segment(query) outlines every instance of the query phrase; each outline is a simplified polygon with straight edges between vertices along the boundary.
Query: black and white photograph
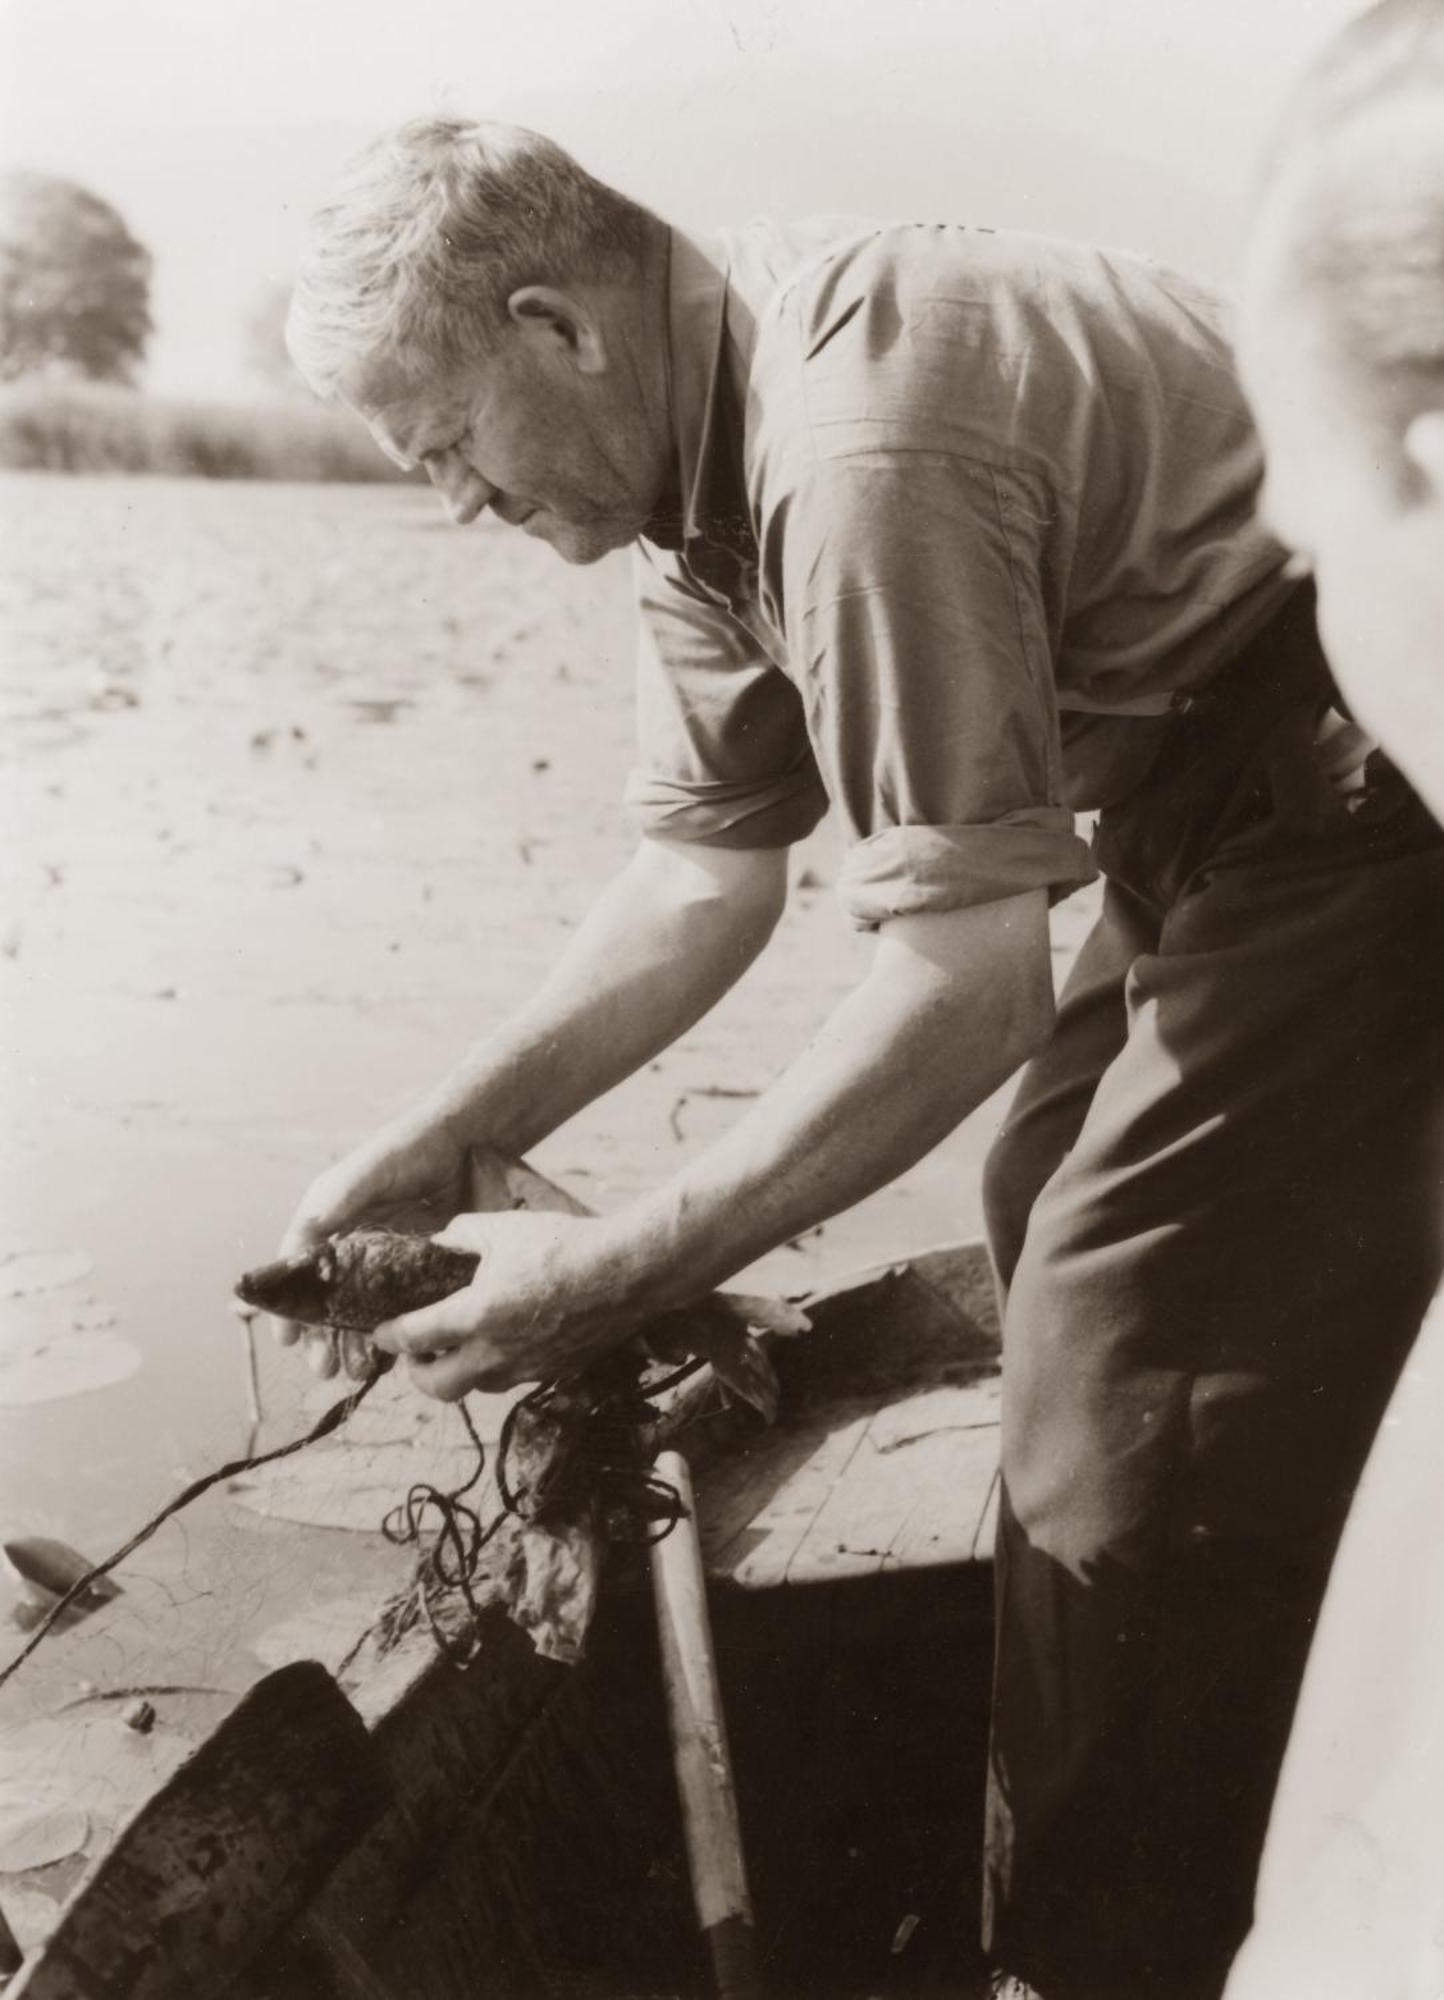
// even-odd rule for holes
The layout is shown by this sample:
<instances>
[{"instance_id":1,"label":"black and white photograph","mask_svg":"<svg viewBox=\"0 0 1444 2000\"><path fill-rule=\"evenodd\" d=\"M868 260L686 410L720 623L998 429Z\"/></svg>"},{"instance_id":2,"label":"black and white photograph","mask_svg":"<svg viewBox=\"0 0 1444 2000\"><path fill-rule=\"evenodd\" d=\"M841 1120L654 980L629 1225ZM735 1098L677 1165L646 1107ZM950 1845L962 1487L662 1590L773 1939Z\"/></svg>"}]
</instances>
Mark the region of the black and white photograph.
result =
<instances>
[{"instance_id":1,"label":"black and white photograph","mask_svg":"<svg viewBox=\"0 0 1444 2000\"><path fill-rule=\"evenodd\" d=\"M39 2000L1444 2000L1444 0L0 0L0 1994Z\"/></svg>"}]
</instances>

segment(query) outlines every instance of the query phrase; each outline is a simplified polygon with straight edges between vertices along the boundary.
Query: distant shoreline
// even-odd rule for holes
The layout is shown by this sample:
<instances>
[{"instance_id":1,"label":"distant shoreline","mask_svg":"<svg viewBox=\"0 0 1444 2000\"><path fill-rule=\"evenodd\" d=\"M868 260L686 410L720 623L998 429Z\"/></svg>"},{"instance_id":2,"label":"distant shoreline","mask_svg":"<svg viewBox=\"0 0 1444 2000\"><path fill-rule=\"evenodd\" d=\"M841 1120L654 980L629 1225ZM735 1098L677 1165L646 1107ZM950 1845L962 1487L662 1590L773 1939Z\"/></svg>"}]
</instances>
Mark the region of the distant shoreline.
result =
<instances>
[{"instance_id":1,"label":"distant shoreline","mask_svg":"<svg viewBox=\"0 0 1444 2000\"><path fill-rule=\"evenodd\" d=\"M210 478L359 483L413 483L378 451L353 417L321 403L283 400L248 405L154 396L120 386L83 380L31 380L0 388L0 469L89 473L160 474Z\"/></svg>"}]
</instances>

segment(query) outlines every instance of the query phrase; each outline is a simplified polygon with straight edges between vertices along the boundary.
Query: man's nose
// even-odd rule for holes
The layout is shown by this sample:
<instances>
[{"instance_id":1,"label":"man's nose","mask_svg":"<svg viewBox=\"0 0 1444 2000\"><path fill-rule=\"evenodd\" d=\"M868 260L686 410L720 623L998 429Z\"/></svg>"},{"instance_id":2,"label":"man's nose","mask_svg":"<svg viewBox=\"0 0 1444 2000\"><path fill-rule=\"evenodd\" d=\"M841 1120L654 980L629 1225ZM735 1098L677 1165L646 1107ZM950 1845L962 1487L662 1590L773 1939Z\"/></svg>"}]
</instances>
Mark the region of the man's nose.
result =
<instances>
[{"instance_id":1,"label":"man's nose","mask_svg":"<svg viewBox=\"0 0 1444 2000\"><path fill-rule=\"evenodd\" d=\"M436 489L449 516L457 525L466 525L476 519L488 504L495 490L459 452L454 450L438 454L426 460L427 475Z\"/></svg>"}]
</instances>

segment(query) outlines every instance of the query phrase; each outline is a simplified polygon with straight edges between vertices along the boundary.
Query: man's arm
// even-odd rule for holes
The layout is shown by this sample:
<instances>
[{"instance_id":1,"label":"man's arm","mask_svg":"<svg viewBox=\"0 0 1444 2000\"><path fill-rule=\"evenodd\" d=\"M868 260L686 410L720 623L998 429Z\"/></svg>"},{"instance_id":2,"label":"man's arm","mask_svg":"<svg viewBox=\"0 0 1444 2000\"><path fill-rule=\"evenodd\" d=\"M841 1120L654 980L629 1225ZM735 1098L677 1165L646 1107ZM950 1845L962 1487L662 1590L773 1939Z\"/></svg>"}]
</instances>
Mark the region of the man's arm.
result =
<instances>
[{"instance_id":1,"label":"man's arm","mask_svg":"<svg viewBox=\"0 0 1444 2000\"><path fill-rule=\"evenodd\" d=\"M636 1282L648 1305L678 1304L719 1282L764 1252L867 1196L911 1167L1046 1044L1054 1019L1046 892L1040 890L962 910L893 919L881 929L870 973L836 1007L812 1041L762 1101L700 1158L641 1205L634 1228L641 1250Z\"/></svg>"},{"instance_id":2,"label":"man's arm","mask_svg":"<svg viewBox=\"0 0 1444 2000\"><path fill-rule=\"evenodd\" d=\"M1054 1018L1045 891L1039 890L975 907L895 919L881 929L872 968L780 1080L730 1132L648 1198L600 1221L523 1216L463 1217L446 1239L482 1251L482 1265L469 1288L382 1331L380 1345L409 1354L420 1386L445 1397L558 1374L615 1341L641 1316L693 1300L766 1250L852 1204L912 1165L1046 1042Z\"/></svg>"},{"instance_id":3,"label":"man's arm","mask_svg":"<svg viewBox=\"0 0 1444 2000\"><path fill-rule=\"evenodd\" d=\"M429 1100L429 1111L461 1144L486 1143L507 1154L520 1155L678 1038L727 992L766 944L786 901L787 849L734 850L647 839L598 899L554 969L519 1013L478 1046Z\"/></svg>"},{"instance_id":4,"label":"man's arm","mask_svg":"<svg viewBox=\"0 0 1444 2000\"><path fill-rule=\"evenodd\" d=\"M524 1152L683 1033L729 989L764 945L786 900L786 848L739 850L648 840L600 896L555 968L519 1013L476 1047L429 1097L400 1114L311 1182L282 1240L282 1255L298 1255L337 1230L401 1213L433 1215L437 1226L465 1206L466 1150L476 1144L514 1155ZM282 1321L275 1328L284 1343L303 1338L317 1372L336 1372L335 1345L326 1331ZM348 1366L360 1369L365 1355L348 1353Z\"/></svg>"}]
</instances>

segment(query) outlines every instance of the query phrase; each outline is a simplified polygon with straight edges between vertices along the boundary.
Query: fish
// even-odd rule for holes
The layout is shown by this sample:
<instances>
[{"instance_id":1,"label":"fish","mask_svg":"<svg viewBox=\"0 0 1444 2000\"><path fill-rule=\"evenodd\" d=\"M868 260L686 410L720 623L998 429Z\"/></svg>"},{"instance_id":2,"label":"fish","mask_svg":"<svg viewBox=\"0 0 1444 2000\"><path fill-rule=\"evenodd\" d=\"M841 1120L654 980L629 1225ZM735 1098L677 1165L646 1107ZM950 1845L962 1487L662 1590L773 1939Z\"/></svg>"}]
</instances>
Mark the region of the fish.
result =
<instances>
[{"instance_id":1,"label":"fish","mask_svg":"<svg viewBox=\"0 0 1444 2000\"><path fill-rule=\"evenodd\" d=\"M376 1227L364 1227L336 1234L311 1251L256 1268L242 1276L234 1289L243 1304L283 1318L351 1333L369 1334L381 1323L449 1296L469 1284L481 1261L476 1253L449 1248L422 1234ZM640 1361L681 1360L693 1355L705 1359L728 1390L772 1422L777 1412L777 1387L774 1372L760 1344L749 1333L749 1319L776 1331L798 1332L809 1324L804 1314L779 1302L740 1299L731 1304L720 1294L648 1319L632 1347ZM390 1356L374 1358L389 1367Z\"/></svg>"},{"instance_id":2,"label":"fish","mask_svg":"<svg viewBox=\"0 0 1444 2000\"><path fill-rule=\"evenodd\" d=\"M476 1253L449 1248L422 1234L370 1227L338 1233L310 1251L263 1265L241 1275L234 1290L244 1304L277 1316L307 1324L369 1334L383 1322L438 1301L467 1286L481 1261Z\"/></svg>"},{"instance_id":3,"label":"fish","mask_svg":"<svg viewBox=\"0 0 1444 2000\"><path fill-rule=\"evenodd\" d=\"M689 1309L655 1316L616 1352L599 1354L567 1381L543 1386L512 1408L495 1475L512 1538L506 1559L495 1544L495 1592L541 1655L569 1664L581 1658L595 1605L606 1544L620 1535L632 1540L668 1516L657 1508L669 1496L648 1476L649 1446L656 1445L644 1399L677 1379L676 1362L683 1357L706 1359L725 1390L772 1421L778 1394L775 1372L750 1324L791 1333L808 1326L806 1315L779 1302L729 1301L714 1295ZM303 1255L279 1260L243 1274L234 1288L244 1306L362 1338L382 1322L449 1296L469 1284L482 1260L474 1253L454 1250L424 1235L382 1228L362 1228L339 1233ZM460 1599L470 1614L482 1585L473 1558ZM422 1566L421 1599L435 1625L430 1568ZM415 1585L402 1600L406 1616L414 1615Z\"/></svg>"}]
</instances>

